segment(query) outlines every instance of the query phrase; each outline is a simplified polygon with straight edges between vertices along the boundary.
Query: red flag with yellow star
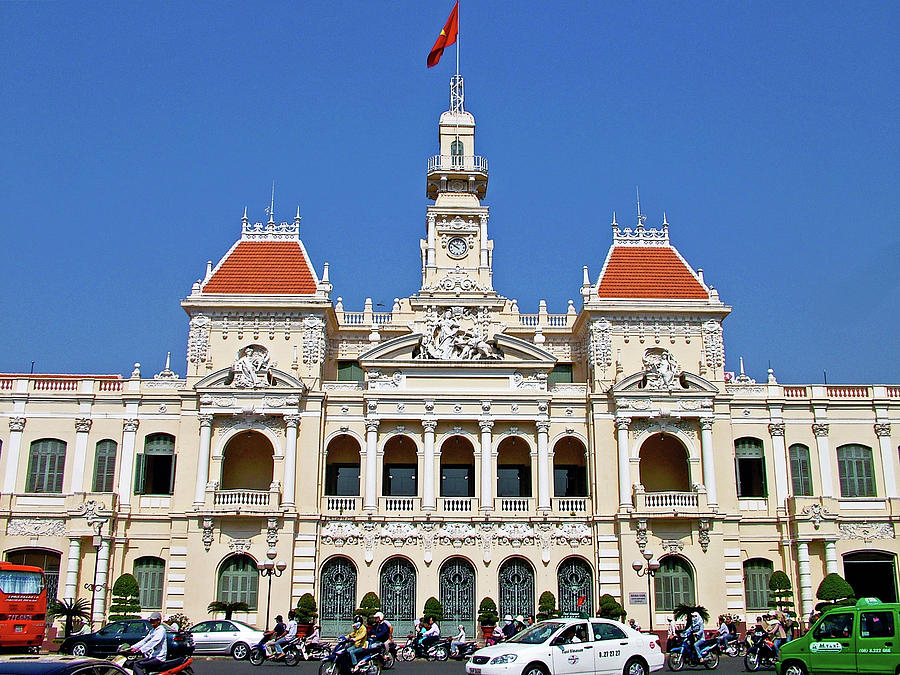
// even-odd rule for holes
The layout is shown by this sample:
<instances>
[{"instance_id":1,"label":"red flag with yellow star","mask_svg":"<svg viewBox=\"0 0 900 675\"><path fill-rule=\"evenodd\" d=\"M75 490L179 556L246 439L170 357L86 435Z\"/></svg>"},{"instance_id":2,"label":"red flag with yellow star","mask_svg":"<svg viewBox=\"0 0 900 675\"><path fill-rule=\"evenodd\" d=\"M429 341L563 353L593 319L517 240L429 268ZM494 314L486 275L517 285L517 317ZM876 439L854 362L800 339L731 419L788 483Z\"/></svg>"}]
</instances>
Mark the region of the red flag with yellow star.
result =
<instances>
[{"instance_id":1,"label":"red flag with yellow star","mask_svg":"<svg viewBox=\"0 0 900 675\"><path fill-rule=\"evenodd\" d=\"M457 41L458 33L458 1L456 2L443 29L437 39L427 59L427 65L429 68L437 65L442 55L445 48L453 44Z\"/></svg>"}]
</instances>

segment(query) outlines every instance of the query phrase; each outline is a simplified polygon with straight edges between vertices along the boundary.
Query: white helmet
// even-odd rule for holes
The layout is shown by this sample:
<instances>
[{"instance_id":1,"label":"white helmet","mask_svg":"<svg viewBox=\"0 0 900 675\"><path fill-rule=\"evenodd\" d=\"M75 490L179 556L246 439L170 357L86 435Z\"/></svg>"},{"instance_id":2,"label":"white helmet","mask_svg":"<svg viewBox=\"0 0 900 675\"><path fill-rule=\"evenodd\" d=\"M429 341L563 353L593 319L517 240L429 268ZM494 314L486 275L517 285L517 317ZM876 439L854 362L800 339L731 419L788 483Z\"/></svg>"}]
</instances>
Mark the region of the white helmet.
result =
<instances>
[{"instance_id":1,"label":"white helmet","mask_svg":"<svg viewBox=\"0 0 900 675\"><path fill-rule=\"evenodd\" d=\"M506 621L511 622L513 619L511 615L510 614L506 614L504 617L504 621Z\"/></svg>"}]
</instances>

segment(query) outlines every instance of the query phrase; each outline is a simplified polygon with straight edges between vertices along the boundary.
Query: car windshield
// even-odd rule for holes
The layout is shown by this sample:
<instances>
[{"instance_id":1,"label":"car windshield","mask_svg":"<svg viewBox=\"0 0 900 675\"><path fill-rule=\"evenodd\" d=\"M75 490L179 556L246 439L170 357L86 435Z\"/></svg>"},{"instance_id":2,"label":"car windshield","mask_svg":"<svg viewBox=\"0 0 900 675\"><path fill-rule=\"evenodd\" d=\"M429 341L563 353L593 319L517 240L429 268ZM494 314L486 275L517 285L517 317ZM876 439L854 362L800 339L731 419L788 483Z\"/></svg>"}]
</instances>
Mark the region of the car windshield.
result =
<instances>
[{"instance_id":1,"label":"car windshield","mask_svg":"<svg viewBox=\"0 0 900 675\"><path fill-rule=\"evenodd\" d=\"M565 624L560 622L544 621L536 624L518 633L508 640L508 642L528 644L539 644L544 642L561 627Z\"/></svg>"}]
</instances>

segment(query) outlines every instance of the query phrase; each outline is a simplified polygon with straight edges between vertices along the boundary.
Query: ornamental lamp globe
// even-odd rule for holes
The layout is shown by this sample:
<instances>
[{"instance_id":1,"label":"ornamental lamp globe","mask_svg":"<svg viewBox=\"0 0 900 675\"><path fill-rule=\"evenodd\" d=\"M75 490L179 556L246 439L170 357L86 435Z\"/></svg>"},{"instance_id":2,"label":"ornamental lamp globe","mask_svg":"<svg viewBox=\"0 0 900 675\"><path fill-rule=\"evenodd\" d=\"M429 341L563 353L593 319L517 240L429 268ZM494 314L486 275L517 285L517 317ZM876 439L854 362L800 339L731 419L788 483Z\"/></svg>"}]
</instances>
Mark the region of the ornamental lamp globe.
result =
<instances>
[{"instance_id":1,"label":"ornamental lamp globe","mask_svg":"<svg viewBox=\"0 0 900 675\"><path fill-rule=\"evenodd\" d=\"M279 560L275 565L275 566L279 572L284 572L284 571L287 567L287 563L283 560Z\"/></svg>"},{"instance_id":2,"label":"ornamental lamp globe","mask_svg":"<svg viewBox=\"0 0 900 675\"><path fill-rule=\"evenodd\" d=\"M643 566L643 563L639 560L634 560L632 563L632 567L635 572L636 572L640 571Z\"/></svg>"}]
</instances>

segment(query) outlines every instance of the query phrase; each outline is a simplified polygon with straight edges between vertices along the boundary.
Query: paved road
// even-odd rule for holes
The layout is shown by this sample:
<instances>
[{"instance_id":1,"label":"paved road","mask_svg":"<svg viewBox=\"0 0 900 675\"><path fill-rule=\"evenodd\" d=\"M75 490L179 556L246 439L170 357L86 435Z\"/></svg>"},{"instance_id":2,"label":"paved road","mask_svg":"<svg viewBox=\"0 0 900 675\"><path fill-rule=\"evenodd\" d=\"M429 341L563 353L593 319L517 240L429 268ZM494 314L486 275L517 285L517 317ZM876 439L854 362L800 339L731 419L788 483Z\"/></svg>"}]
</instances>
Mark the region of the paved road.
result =
<instances>
[{"instance_id":1,"label":"paved road","mask_svg":"<svg viewBox=\"0 0 900 675\"><path fill-rule=\"evenodd\" d=\"M194 662L195 675L317 675L318 662L302 662L293 668L270 662L258 667L253 666L246 661L238 662L228 658L211 658L197 657ZM438 662L415 661L410 663L404 662L398 663L392 671L385 671L385 675L464 675L464 662L449 661L444 663ZM745 673L742 659L723 657L716 672L726 674ZM686 669L681 673L709 673L704 668ZM671 672L664 669L662 673Z\"/></svg>"}]
</instances>

